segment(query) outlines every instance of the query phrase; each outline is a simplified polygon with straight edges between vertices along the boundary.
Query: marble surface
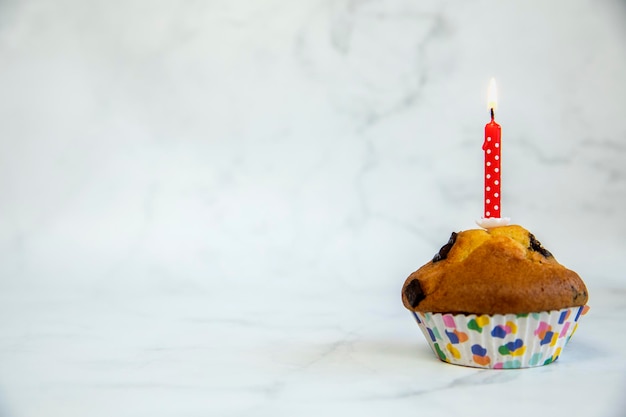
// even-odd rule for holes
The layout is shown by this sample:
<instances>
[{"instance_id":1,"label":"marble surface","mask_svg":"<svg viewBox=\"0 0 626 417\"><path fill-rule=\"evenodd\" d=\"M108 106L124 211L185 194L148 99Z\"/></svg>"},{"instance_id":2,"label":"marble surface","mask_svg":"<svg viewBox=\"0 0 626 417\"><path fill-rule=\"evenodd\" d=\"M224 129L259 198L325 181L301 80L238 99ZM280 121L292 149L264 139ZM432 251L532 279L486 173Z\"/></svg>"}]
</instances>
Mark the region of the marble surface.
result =
<instances>
[{"instance_id":1,"label":"marble surface","mask_svg":"<svg viewBox=\"0 0 626 417\"><path fill-rule=\"evenodd\" d=\"M531 2L370 0L162 1L0 1L0 416L178 416L379 415L391 413L430 415L546 415L625 416L626 282L624 276L626 185L626 5L620 0ZM487 83L493 75L498 81L500 100L497 118L503 129L503 214L530 229L562 263L579 272L589 286L591 310L557 363L521 371L487 371L446 365L436 360L398 295L405 276L432 257L453 230L471 228L481 213L482 131L488 117L485 105Z\"/></svg>"}]
</instances>

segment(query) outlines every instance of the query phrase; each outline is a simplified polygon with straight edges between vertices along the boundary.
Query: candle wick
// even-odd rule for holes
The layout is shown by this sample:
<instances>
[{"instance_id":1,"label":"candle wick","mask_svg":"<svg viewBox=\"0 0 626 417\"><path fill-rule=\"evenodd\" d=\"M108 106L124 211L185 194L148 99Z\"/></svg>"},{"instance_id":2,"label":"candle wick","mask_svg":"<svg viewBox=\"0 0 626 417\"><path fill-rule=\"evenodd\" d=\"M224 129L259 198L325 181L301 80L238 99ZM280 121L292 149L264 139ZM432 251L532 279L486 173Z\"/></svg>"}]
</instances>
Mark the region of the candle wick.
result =
<instances>
[{"instance_id":1,"label":"candle wick","mask_svg":"<svg viewBox=\"0 0 626 417\"><path fill-rule=\"evenodd\" d=\"M492 108L494 107L490 108L491 121L494 121L494 108Z\"/></svg>"}]
</instances>

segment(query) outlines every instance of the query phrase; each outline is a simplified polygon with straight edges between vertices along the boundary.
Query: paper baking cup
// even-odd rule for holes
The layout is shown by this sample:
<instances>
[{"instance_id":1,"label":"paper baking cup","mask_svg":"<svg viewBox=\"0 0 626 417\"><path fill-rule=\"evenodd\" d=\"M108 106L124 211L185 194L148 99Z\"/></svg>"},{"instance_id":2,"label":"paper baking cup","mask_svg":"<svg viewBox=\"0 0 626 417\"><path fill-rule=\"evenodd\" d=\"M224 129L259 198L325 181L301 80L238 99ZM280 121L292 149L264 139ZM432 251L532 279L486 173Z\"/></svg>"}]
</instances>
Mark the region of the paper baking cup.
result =
<instances>
[{"instance_id":1,"label":"paper baking cup","mask_svg":"<svg viewBox=\"0 0 626 417\"><path fill-rule=\"evenodd\" d=\"M451 364L481 368L504 369L522 368L546 365L557 360L562 350L576 330L579 318L588 311L589 306L581 306L552 311L522 314L471 315L412 312L419 326L435 354L443 361Z\"/></svg>"}]
</instances>

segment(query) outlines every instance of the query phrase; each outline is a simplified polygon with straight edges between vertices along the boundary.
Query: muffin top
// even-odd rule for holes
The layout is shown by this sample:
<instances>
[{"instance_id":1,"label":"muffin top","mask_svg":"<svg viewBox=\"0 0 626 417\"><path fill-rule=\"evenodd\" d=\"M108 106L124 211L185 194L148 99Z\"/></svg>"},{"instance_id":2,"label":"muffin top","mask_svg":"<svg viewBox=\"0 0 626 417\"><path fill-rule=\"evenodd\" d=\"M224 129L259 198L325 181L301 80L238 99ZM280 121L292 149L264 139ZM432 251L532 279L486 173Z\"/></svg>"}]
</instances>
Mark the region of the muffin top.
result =
<instances>
[{"instance_id":1,"label":"muffin top","mask_svg":"<svg viewBox=\"0 0 626 417\"><path fill-rule=\"evenodd\" d=\"M577 273L562 266L540 243L529 231L517 225L492 228L488 230L476 229L452 234L448 243L444 245L432 260L410 275L402 287L402 302L410 310L424 312L462 314L518 314L554 310L585 305L588 299L587 290L584 283Z\"/></svg>"}]
</instances>

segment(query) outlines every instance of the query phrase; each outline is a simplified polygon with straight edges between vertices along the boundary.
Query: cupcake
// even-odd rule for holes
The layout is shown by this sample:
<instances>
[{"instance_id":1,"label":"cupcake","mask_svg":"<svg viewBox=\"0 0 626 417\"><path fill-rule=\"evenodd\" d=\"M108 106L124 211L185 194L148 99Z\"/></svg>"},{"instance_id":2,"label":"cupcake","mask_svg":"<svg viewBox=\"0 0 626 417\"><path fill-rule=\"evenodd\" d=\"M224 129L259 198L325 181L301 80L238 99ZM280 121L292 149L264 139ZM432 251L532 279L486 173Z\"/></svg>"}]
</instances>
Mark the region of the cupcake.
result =
<instances>
[{"instance_id":1,"label":"cupcake","mask_svg":"<svg viewBox=\"0 0 626 417\"><path fill-rule=\"evenodd\" d=\"M530 233L520 225L493 227L487 230L479 229L454 233L433 259L408 277L402 287L402 300L405 307L411 311L435 354L443 361L453 364L485 368L521 368L548 364L556 360L576 329L580 316L586 313L588 296L584 282L576 273L559 264L552 254Z\"/></svg>"}]
</instances>

